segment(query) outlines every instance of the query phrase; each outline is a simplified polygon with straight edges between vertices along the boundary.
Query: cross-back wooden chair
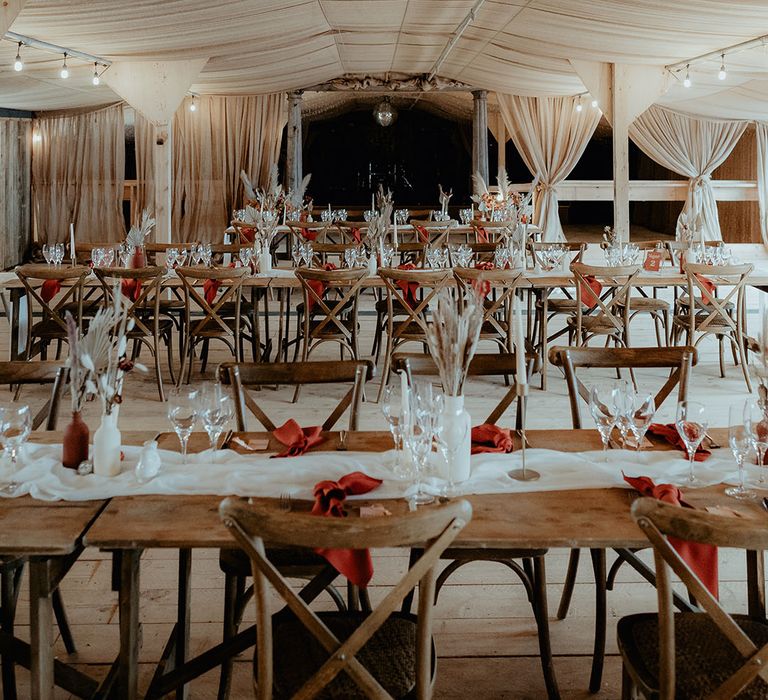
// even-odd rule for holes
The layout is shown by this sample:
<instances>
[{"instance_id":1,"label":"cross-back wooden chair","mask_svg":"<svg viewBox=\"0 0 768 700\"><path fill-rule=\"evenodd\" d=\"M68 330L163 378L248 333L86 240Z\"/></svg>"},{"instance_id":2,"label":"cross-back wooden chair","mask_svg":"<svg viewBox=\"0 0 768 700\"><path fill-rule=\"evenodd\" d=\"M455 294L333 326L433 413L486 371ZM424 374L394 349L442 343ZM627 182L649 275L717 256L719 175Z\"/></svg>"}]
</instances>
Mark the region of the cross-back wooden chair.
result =
<instances>
[{"instance_id":1,"label":"cross-back wooden chair","mask_svg":"<svg viewBox=\"0 0 768 700\"><path fill-rule=\"evenodd\" d=\"M246 245L252 244L254 240L256 228L255 224L251 224L240 220L233 220L229 223L235 231L237 238L236 240L241 244Z\"/></svg>"},{"instance_id":2,"label":"cross-back wooden chair","mask_svg":"<svg viewBox=\"0 0 768 700\"><path fill-rule=\"evenodd\" d=\"M641 268L637 265L621 266L598 266L575 262L571 266L576 288L576 307L575 314L567 319L571 344L587 345L592 338L603 336L612 340L618 345L628 346L628 320L631 314L631 291L635 277L639 274ZM593 278L610 287L609 293L590 294L588 299L584 293L584 289L590 289L588 278Z\"/></svg>"},{"instance_id":3,"label":"cross-back wooden chair","mask_svg":"<svg viewBox=\"0 0 768 700\"><path fill-rule=\"evenodd\" d=\"M411 242L416 243L425 244L434 247L439 247L447 243L449 234L452 227L457 222L451 221L440 222L425 220L419 220L411 219L410 223L412 230L410 234ZM416 227L420 227L427 232L428 241L423 241L423 234ZM399 236L404 239L408 237L407 229L403 229Z\"/></svg>"},{"instance_id":4,"label":"cross-back wooden chair","mask_svg":"<svg viewBox=\"0 0 768 700\"><path fill-rule=\"evenodd\" d=\"M44 430L56 430L61 393L68 376L68 369L59 362L42 360L33 362L21 361L0 362L0 385L8 385L12 391L14 401L18 400L21 388L38 385L51 385L51 394L33 417L32 428L36 430L45 423Z\"/></svg>"},{"instance_id":5,"label":"cross-back wooden chair","mask_svg":"<svg viewBox=\"0 0 768 700\"><path fill-rule=\"evenodd\" d=\"M499 232L510 228L514 229L516 224L512 221L485 221L473 219L470 224L474 242L479 243L486 243L495 244Z\"/></svg>"},{"instance_id":6,"label":"cross-back wooden chair","mask_svg":"<svg viewBox=\"0 0 768 700\"><path fill-rule=\"evenodd\" d=\"M373 364L367 360L347 361L312 361L304 363L224 363L218 367L218 379L223 385L231 387L234 399L237 431L244 432L248 429L247 412L251 412L263 429L271 432L277 428L258 403L249 388L279 384L295 387L303 385L350 385L348 389L322 425L323 430L333 430L346 411L348 413L347 430L357 430L359 411L364 385L373 375ZM237 634L245 607L252 593L246 582L251 573L250 562L242 550L229 549L220 551L220 567L225 574L224 627L224 642ZM284 575L302 579L310 579L320 574L325 567L321 558L307 553L285 550L280 553L279 569ZM230 684L232 664L230 659L222 665L219 698L225 698ZM350 587L348 593L349 607L357 607L361 603L357 599L359 592ZM327 590L341 610L344 606L343 601L334 588L328 585ZM363 605L369 604L365 596L361 596Z\"/></svg>"},{"instance_id":7,"label":"cross-back wooden chair","mask_svg":"<svg viewBox=\"0 0 768 700\"><path fill-rule=\"evenodd\" d=\"M221 519L251 558L256 590L257 624L257 648L255 666L257 697L264 700L274 697L314 697L327 688L331 696L348 698L365 697L387 698L413 696L425 700L431 697L434 677L434 651L431 631L434 605L435 566L441 555L471 519L473 510L467 501L460 500L411 513L383 518L323 518L304 512L283 513L275 502L248 506L244 500L226 499L220 506ZM371 613L315 613L292 589L265 553L264 541L283 546L310 548L359 548L424 546L424 552ZM397 611L403 600L418 585L419 613L416 617ZM290 610L273 616L269 604L270 585L280 596Z\"/></svg>"},{"instance_id":8,"label":"cross-back wooden chair","mask_svg":"<svg viewBox=\"0 0 768 700\"><path fill-rule=\"evenodd\" d=\"M379 275L385 283L387 298L387 342L382 380L377 401L381 397L384 385L388 384L392 354L405 343L414 342L421 343L427 352L427 325L430 306L437 303L437 294L454 281L450 270L405 270L393 268L380 268ZM412 285L419 285L413 294L404 292L403 286L412 290ZM396 317L404 319L398 321Z\"/></svg>"},{"instance_id":9,"label":"cross-back wooden chair","mask_svg":"<svg viewBox=\"0 0 768 700\"><path fill-rule=\"evenodd\" d=\"M195 348L202 343L204 363L207 356L208 345L211 340L218 340L228 347L236 361L242 361L243 325L241 314L243 281L250 272L248 267L232 268L177 267L176 273L183 286L185 305L185 335L183 341L183 359L177 382L182 383L186 369L187 382L189 382L194 358ZM215 299L210 304L205 297L204 286L206 281L218 286ZM206 370L203 364L202 371Z\"/></svg>"},{"instance_id":10,"label":"cross-back wooden chair","mask_svg":"<svg viewBox=\"0 0 768 700\"><path fill-rule=\"evenodd\" d=\"M517 293L519 283L524 274L520 271L508 270L485 270L474 268L454 268L454 274L460 290L467 292L474 290L483 298L483 320L480 335L480 340L496 342L500 352L513 352L513 343L511 335L512 317L512 299Z\"/></svg>"},{"instance_id":11,"label":"cross-back wooden chair","mask_svg":"<svg viewBox=\"0 0 768 700\"><path fill-rule=\"evenodd\" d=\"M287 220L286 224L290 230L291 234L293 240L298 240L303 242L308 241L314 243L335 242L326 240L327 235L334 225L330 222L316 221L301 221ZM313 237L309 238L304 235L304 231L309 232Z\"/></svg>"},{"instance_id":12,"label":"cross-back wooden chair","mask_svg":"<svg viewBox=\"0 0 768 700\"><path fill-rule=\"evenodd\" d=\"M676 698L768 698L768 624L764 618L730 614L694 573L669 542L670 537L716 546L757 551L768 549L768 535L763 518L736 517L668 504L652 498L640 498L632 504L632 517L653 546L657 583L658 613L641 613L620 618L617 628L617 639L623 663L622 698L630 698L636 690L644 697L665 700ZM676 575L698 604L702 611L673 613L672 574Z\"/></svg>"},{"instance_id":13,"label":"cross-back wooden chair","mask_svg":"<svg viewBox=\"0 0 768 700\"><path fill-rule=\"evenodd\" d=\"M304 385L352 385L322 424L323 430L331 430L345 412L349 410L348 430L357 430L359 410L364 384L373 377L373 363L369 360L348 360L344 361L313 361L298 363L225 363L219 366L218 376L221 383L232 387L238 431L247 431L247 411L253 414L264 429L271 432L277 428L246 387L258 387L269 385L299 386Z\"/></svg>"},{"instance_id":14,"label":"cross-back wooden chair","mask_svg":"<svg viewBox=\"0 0 768 700\"><path fill-rule=\"evenodd\" d=\"M44 264L27 264L14 269L25 290L27 306L27 338L25 350L25 359L30 359L39 353L42 360L47 359L48 346L53 340L57 341L57 358L60 352L61 343L66 342L67 334L65 312L70 310L81 331L84 325L83 310L83 292L85 280L90 273L90 268L86 266L51 266ZM45 284L55 284L56 280L61 282L61 289L48 300L43 298ZM40 308L40 320L34 321L35 306Z\"/></svg>"},{"instance_id":15,"label":"cross-back wooden chair","mask_svg":"<svg viewBox=\"0 0 768 700\"><path fill-rule=\"evenodd\" d=\"M341 355L346 349L353 359L358 359L358 304L360 292L368 276L367 268L340 269L330 270L307 268L297 268L294 273L302 285L303 294L302 331L302 361L307 361L311 353L320 345L327 342L335 342L339 344Z\"/></svg>"},{"instance_id":16,"label":"cross-back wooden chair","mask_svg":"<svg viewBox=\"0 0 768 700\"><path fill-rule=\"evenodd\" d=\"M580 429L584 427L581 416L580 402L589 403L589 389L577 376L577 370L593 368L614 369L668 369L671 373L655 396L655 403L657 410L677 387L677 402L685 400L692 367L697 363L697 351L692 347L648 348L601 348L556 346L550 349L549 359L552 364L561 368L566 376L573 428ZM590 688L595 693L600 686L605 644L607 590L612 589L616 574L625 561L654 586L655 578L653 571L634 555L634 550L622 549L614 550L618 556L606 575L606 555L603 549L590 549L596 588L595 643ZM563 591L557 613L558 619L564 619L567 615L574 589L580 556L580 549L571 549ZM678 597L675 602L682 608L686 607L685 601Z\"/></svg>"},{"instance_id":17,"label":"cross-back wooden chair","mask_svg":"<svg viewBox=\"0 0 768 700\"><path fill-rule=\"evenodd\" d=\"M576 310L576 303L575 294L572 287L543 287L534 289L535 300L535 317L532 337L536 338L542 360L541 373L541 388L547 390L547 349L550 343L568 331L567 325L550 336L549 331L549 322L559 315L571 316ZM580 262L586 247L584 243L568 242L559 243L567 249L568 263ZM547 243L528 242L527 251L534 268L540 267L540 251L553 244ZM561 296L556 297L552 294L556 289Z\"/></svg>"},{"instance_id":18,"label":"cross-back wooden chair","mask_svg":"<svg viewBox=\"0 0 768 700\"><path fill-rule=\"evenodd\" d=\"M173 320L161 315L161 285L165 272L161 267L154 266L134 269L116 268L94 268L94 273L102 284L105 302L114 306L116 294L128 318L133 321L133 328L127 332L127 339L133 342L132 358L136 360L141 346L148 347L154 362L157 387L161 402L165 400L165 396L160 364L160 340L165 344L171 381L175 384L173 365ZM131 285L129 290L124 289L125 284Z\"/></svg>"},{"instance_id":19,"label":"cross-back wooden chair","mask_svg":"<svg viewBox=\"0 0 768 700\"><path fill-rule=\"evenodd\" d=\"M723 342L726 338L731 344L734 357L738 357L747 388L752 391L746 358L745 339L747 335L746 320L746 293L748 278L754 267L750 264L715 266L702 264L686 263L687 298L694 301L680 307L673 320L673 339L676 343L681 335L685 334L685 344L697 346L706 335L713 335L717 338L719 349L720 375L725 378ZM731 288L720 298L707 287L713 282L706 278L714 278L717 283Z\"/></svg>"},{"instance_id":20,"label":"cross-back wooden chair","mask_svg":"<svg viewBox=\"0 0 768 700\"><path fill-rule=\"evenodd\" d=\"M328 263L334 264L340 269L344 264L344 253L346 249L357 247L358 243L352 242L350 243L313 243L313 255L315 263L321 268Z\"/></svg>"}]
</instances>

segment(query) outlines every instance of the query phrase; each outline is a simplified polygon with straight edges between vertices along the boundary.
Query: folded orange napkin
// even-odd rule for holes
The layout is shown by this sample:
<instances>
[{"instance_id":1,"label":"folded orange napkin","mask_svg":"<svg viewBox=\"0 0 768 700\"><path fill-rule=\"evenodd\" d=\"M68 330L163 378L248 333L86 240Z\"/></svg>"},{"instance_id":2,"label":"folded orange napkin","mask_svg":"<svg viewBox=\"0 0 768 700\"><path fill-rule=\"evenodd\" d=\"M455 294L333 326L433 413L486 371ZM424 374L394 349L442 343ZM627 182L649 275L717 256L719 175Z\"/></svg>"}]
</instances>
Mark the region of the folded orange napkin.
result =
<instances>
[{"instance_id":1,"label":"folded orange napkin","mask_svg":"<svg viewBox=\"0 0 768 700\"><path fill-rule=\"evenodd\" d=\"M318 235L318 231L316 230L301 228L301 234L304 239L308 241L315 241Z\"/></svg>"},{"instance_id":2,"label":"folded orange napkin","mask_svg":"<svg viewBox=\"0 0 768 700\"><path fill-rule=\"evenodd\" d=\"M673 547L701 581L714 596L718 598L718 559L717 548L712 545L691 542L669 537L669 543ZM654 484L653 480L648 477L629 477L622 473L625 481L644 496L655 498L664 502L688 508L693 507L684 500L681 489L669 484Z\"/></svg>"},{"instance_id":3,"label":"folded orange napkin","mask_svg":"<svg viewBox=\"0 0 768 700\"><path fill-rule=\"evenodd\" d=\"M419 241L422 243L429 243L429 233L427 229L423 226L419 225L415 225L415 228L419 235Z\"/></svg>"},{"instance_id":4,"label":"folded orange napkin","mask_svg":"<svg viewBox=\"0 0 768 700\"><path fill-rule=\"evenodd\" d=\"M354 227L352 228L351 229L351 234L354 240L359 244L362 240L361 232L360 228Z\"/></svg>"},{"instance_id":5,"label":"folded orange napkin","mask_svg":"<svg viewBox=\"0 0 768 700\"><path fill-rule=\"evenodd\" d=\"M582 305L586 306L590 310L597 306L600 294L603 288L602 284L592 275L585 275L583 282L580 282L581 296Z\"/></svg>"},{"instance_id":6,"label":"folded orange napkin","mask_svg":"<svg viewBox=\"0 0 768 700\"><path fill-rule=\"evenodd\" d=\"M326 282L319 280L308 280L307 283L315 292L318 296L322 298L327 290L328 286ZM335 264L331 263L326 263L323 268L324 270L329 271L337 269ZM313 298L308 298L308 308L310 312L317 301Z\"/></svg>"},{"instance_id":7,"label":"folded orange napkin","mask_svg":"<svg viewBox=\"0 0 768 700\"><path fill-rule=\"evenodd\" d=\"M289 419L286 423L274 430L271 434L288 449L272 457L289 457L298 456L303 454L312 447L325 441L325 438L320 435L322 428L318 426L303 428L293 419Z\"/></svg>"},{"instance_id":8,"label":"folded orange napkin","mask_svg":"<svg viewBox=\"0 0 768 700\"><path fill-rule=\"evenodd\" d=\"M337 481L328 480L319 482L314 488L315 502L311 512L316 515L332 517L346 517L343 505L347 495L359 495L367 493L380 485L383 482L358 471L346 475ZM347 577L350 582L360 587L366 587L373 575L373 567L369 549L323 549L314 550L326 559L338 572Z\"/></svg>"},{"instance_id":9,"label":"folded orange napkin","mask_svg":"<svg viewBox=\"0 0 768 700\"><path fill-rule=\"evenodd\" d=\"M203 284L204 297L207 303L211 305L214 303L221 281L217 279L206 279Z\"/></svg>"},{"instance_id":10,"label":"folded orange napkin","mask_svg":"<svg viewBox=\"0 0 768 700\"><path fill-rule=\"evenodd\" d=\"M55 279L50 279L44 281L41 287L40 294L41 298L47 303L51 301L61 290L61 280Z\"/></svg>"},{"instance_id":11,"label":"folded orange napkin","mask_svg":"<svg viewBox=\"0 0 768 700\"><path fill-rule=\"evenodd\" d=\"M475 228L476 232L477 241L483 243L489 243L489 237L487 232L485 228L479 226Z\"/></svg>"},{"instance_id":12,"label":"folded orange napkin","mask_svg":"<svg viewBox=\"0 0 768 700\"><path fill-rule=\"evenodd\" d=\"M705 303L709 303L712 297L714 297L716 289L716 285L709 279L703 275L699 274L695 274L696 278L703 287L702 291L702 295L704 296Z\"/></svg>"},{"instance_id":13,"label":"folded orange napkin","mask_svg":"<svg viewBox=\"0 0 768 700\"><path fill-rule=\"evenodd\" d=\"M472 428L471 433L471 454L486 453L507 453L512 452L514 447L511 430L500 428L495 425L486 423Z\"/></svg>"},{"instance_id":14,"label":"folded orange napkin","mask_svg":"<svg viewBox=\"0 0 768 700\"><path fill-rule=\"evenodd\" d=\"M675 424L661 424L653 423L648 427L648 432L652 434L665 439L668 443L681 450L687 453L687 449L678 432ZM711 454L710 450L705 449L700 445L695 454L694 460L698 462L705 461Z\"/></svg>"},{"instance_id":15,"label":"folded orange napkin","mask_svg":"<svg viewBox=\"0 0 768 700\"><path fill-rule=\"evenodd\" d=\"M121 293L132 301L137 301L141 293L141 288L142 284L141 280L135 279L123 279L121 282Z\"/></svg>"},{"instance_id":16,"label":"folded orange napkin","mask_svg":"<svg viewBox=\"0 0 768 700\"><path fill-rule=\"evenodd\" d=\"M413 308L418 305L417 293L419 288L419 284L413 281L397 280L396 284L403 292L404 301L409 307ZM404 263L398 266L398 269L407 270L413 270L416 266L412 263Z\"/></svg>"}]
</instances>

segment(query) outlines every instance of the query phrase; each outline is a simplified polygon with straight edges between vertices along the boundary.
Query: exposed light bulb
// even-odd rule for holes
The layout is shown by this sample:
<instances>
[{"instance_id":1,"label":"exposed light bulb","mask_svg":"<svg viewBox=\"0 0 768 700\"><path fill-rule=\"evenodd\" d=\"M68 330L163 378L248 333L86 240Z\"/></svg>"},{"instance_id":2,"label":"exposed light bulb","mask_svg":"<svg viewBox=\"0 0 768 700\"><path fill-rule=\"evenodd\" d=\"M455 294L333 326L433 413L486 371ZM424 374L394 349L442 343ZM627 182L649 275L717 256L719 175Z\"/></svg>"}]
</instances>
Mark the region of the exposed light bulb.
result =
<instances>
[{"instance_id":1,"label":"exposed light bulb","mask_svg":"<svg viewBox=\"0 0 768 700\"><path fill-rule=\"evenodd\" d=\"M66 52L65 54L64 52L64 57L63 64L61 69L60 74L61 79L67 79L69 76L69 71L67 67L67 61L66 63L67 56Z\"/></svg>"},{"instance_id":2,"label":"exposed light bulb","mask_svg":"<svg viewBox=\"0 0 768 700\"><path fill-rule=\"evenodd\" d=\"M581 112L583 109L583 107L580 96L579 99L577 103L575 108L577 112Z\"/></svg>"},{"instance_id":3,"label":"exposed light bulb","mask_svg":"<svg viewBox=\"0 0 768 700\"><path fill-rule=\"evenodd\" d=\"M94 62L94 71L92 81L93 86L98 86L100 83L100 77L98 73L98 64Z\"/></svg>"},{"instance_id":4,"label":"exposed light bulb","mask_svg":"<svg viewBox=\"0 0 768 700\"><path fill-rule=\"evenodd\" d=\"M598 106L598 101L597 99L593 99L591 102L591 107L593 108L597 108Z\"/></svg>"},{"instance_id":5,"label":"exposed light bulb","mask_svg":"<svg viewBox=\"0 0 768 700\"><path fill-rule=\"evenodd\" d=\"M23 70L23 63L21 59L20 53L20 49L22 45L22 41L18 43L17 53L15 58L14 67L15 72L19 72Z\"/></svg>"},{"instance_id":6,"label":"exposed light bulb","mask_svg":"<svg viewBox=\"0 0 768 700\"><path fill-rule=\"evenodd\" d=\"M690 88L692 84L690 77L689 70L689 66L686 66L686 72L685 77L683 81L683 86L686 88Z\"/></svg>"},{"instance_id":7,"label":"exposed light bulb","mask_svg":"<svg viewBox=\"0 0 768 700\"><path fill-rule=\"evenodd\" d=\"M190 104L189 109L191 112L195 112L197 108L196 104L195 97L196 96L192 95L191 103Z\"/></svg>"},{"instance_id":8,"label":"exposed light bulb","mask_svg":"<svg viewBox=\"0 0 768 700\"><path fill-rule=\"evenodd\" d=\"M727 76L727 74L724 63L724 54L722 54L721 57L721 65L718 74L718 79L722 81L722 80L726 80Z\"/></svg>"}]
</instances>

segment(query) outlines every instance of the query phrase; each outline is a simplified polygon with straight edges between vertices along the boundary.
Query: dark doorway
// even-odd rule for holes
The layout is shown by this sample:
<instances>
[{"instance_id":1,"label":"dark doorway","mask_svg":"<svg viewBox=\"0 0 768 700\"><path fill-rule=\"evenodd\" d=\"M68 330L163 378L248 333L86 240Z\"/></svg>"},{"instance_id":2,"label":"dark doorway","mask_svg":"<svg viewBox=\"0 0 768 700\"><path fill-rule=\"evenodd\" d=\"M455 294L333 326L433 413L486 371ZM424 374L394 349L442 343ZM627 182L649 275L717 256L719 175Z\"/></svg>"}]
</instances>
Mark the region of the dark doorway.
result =
<instances>
[{"instance_id":1,"label":"dark doorway","mask_svg":"<svg viewBox=\"0 0 768 700\"><path fill-rule=\"evenodd\" d=\"M352 111L329 119L310 122L307 127L304 143L304 172L313 174L308 190L317 205L331 202L333 206L363 206L370 202L371 193L381 184L393 191L396 206L438 206L438 182L446 189L453 188L452 204L469 201L471 160L471 124L445 119L419 109L400 110L395 124L383 128L375 122L370 110Z\"/></svg>"}]
</instances>

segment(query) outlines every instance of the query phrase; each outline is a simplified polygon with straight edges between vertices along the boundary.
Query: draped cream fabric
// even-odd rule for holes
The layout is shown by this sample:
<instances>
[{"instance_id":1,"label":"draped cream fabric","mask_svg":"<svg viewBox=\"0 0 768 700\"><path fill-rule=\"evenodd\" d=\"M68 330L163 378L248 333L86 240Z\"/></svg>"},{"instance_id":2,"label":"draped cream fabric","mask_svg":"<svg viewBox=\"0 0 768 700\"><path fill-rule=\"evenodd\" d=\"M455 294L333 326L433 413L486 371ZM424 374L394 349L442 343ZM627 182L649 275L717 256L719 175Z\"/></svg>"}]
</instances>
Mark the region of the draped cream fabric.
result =
<instances>
[{"instance_id":1,"label":"draped cream fabric","mask_svg":"<svg viewBox=\"0 0 768 700\"><path fill-rule=\"evenodd\" d=\"M270 167L278 161L283 129L287 119L287 107L284 94L232 97L204 96L196 99L197 110L191 113L187 100L177 112L174 121L174 192L172 227L176 239L185 242L197 240L217 240L231 218L231 212L242 205L242 184L238 176L242 169L251 176L253 182L263 186L268 182Z\"/></svg>"},{"instance_id":2,"label":"draped cream fabric","mask_svg":"<svg viewBox=\"0 0 768 700\"><path fill-rule=\"evenodd\" d=\"M497 98L505 125L516 147L531 173L540 179L534 207L534 221L542 230L542 241L560 241L565 240L558 212L558 201L555 188L558 183L564 180L576 165L600 120L599 110L584 109L579 112L575 110L576 98L533 98L498 94Z\"/></svg>"},{"instance_id":3,"label":"draped cream fabric","mask_svg":"<svg viewBox=\"0 0 768 700\"><path fill-rule=\"evenodd\" d=\"M67 242L70 221L75 224L77 242L107 241L116 242L124 238L125 230L121 206L125 172L125 130L122 103L94 111L69 115L41 116L35 122L36 138L33 143L33 204L36 218L37 236L40 242Z\"/></svg>"},{"instance_id":4,"label":"draped cream fabric","mask_svg":"<svg viewBox=\"0 0 768 700\"><path fill-rule=\"evenodd\" d=\"M761 229L761 233L764 244L768 246L768 123L764 122L757 122L756 126L757 146L757 182L759 202L759 216Z\"/></svg>"},{"instance_id":5,"label":"draped cream fabric","mask_svg":"<svg viewBox=\"0 0 768 700\"><path fill-rule=\"evenodd\" d=\"M155 205L153 158L153 149L156 137L154 125L135 109L134 114L135 151L137 188L136 205L137 213L146 208L152 211Z\"/></svg>"},{"instance_id":6,"label":"draped cream fabric","mask_svg":"<svg viewBox=\"0 0 768 700\"><path fill-rule=\"evenodd\" d=\"M651 158L665 167L689 178L689 188L683 211L691 223L701 216L701 237L705 240L722 240L717 211L717 205L711 183L711 174L730 154L745 130L747 123L743 121L718 121L699 119L667 110L653 105L631 125L629 131L630 138Z\"/></svg>"}]
</instances>

